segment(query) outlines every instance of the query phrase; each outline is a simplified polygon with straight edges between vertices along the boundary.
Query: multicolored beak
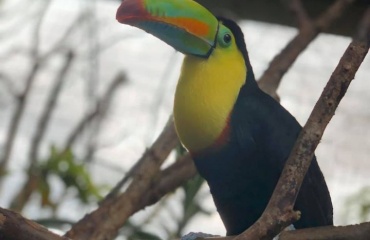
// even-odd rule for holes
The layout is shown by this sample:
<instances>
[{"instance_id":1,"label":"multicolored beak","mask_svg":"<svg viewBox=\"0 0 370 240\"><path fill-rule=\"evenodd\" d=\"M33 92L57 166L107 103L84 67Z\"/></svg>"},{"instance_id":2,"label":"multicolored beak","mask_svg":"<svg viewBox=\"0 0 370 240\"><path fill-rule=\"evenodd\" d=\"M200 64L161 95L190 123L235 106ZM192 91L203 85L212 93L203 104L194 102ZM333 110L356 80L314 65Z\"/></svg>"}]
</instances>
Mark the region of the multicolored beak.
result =
<instances>
[{"instance_id":1,"label":"multicolored beak","mask_svg":"<svg viewBox=\"0 0 370 240\"><path fill-rule=\"evenodd\" d=\"M206 58L210 55L216 43L216 37L218 30L218 21L215 16L202 6L192 0L123 0L122 5L118 8L116 18L120 23L132 25L152 34L173 47L180 52Z\"/></svg>"}]
</instances>

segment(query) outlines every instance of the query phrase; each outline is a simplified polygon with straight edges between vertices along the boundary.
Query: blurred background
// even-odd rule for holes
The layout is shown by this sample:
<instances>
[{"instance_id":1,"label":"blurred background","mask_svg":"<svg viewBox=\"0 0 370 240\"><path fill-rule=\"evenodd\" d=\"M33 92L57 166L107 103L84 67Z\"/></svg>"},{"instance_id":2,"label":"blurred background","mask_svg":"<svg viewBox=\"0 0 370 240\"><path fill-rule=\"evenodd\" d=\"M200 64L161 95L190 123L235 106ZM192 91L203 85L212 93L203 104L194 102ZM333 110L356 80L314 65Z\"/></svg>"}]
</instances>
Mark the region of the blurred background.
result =
<instances>
[{"instance_id":1,"label":"blurred background","mask_svg":"<svg viewBox=\"0 0 370 240\"><path fill-rule=\"evenodd\" d=\"M116 23L115 13L121 1L105 0L0 0L0 206L13 209L47 226L63 231L97 206L97 202L119 181L162 130L172 110L173 96L183 56L159 40L140 30ZM351 224L370 220L370 60L368 56L363 63L334 117L330 123L316 152L319 163L326 178L332 196L336 224ZM282 104L304 125L315 103L355 32L357 22L366 5L366 1L359 1L326 33L321 34L301 55L283 79L278 91ZM225 230L216 212L206 184L199 178L195 178L172 194L168 195L157 204L135 215L124 227L118 239L171 239L192 230L224 235ZM215 2L203 0L204 5L217 12L238 18L245 35L251 61L257 80L277 53L298 33L294 26L294 19L279 1L219 1ZM303 1L311 16L315 16L334 1Z\"/></svg>"}]
</instances>

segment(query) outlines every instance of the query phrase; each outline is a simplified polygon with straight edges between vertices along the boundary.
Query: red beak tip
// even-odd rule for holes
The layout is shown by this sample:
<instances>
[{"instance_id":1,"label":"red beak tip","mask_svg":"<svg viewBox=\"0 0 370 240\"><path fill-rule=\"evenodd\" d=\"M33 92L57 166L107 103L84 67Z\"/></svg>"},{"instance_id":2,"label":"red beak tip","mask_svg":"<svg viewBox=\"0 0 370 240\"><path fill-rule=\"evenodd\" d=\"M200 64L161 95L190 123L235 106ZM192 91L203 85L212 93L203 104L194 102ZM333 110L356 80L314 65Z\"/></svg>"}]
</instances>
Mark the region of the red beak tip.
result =
<instances>
[{"instance_id":1,"label":"red beak tip","mask_svg":"<svg viewBox=\"0 0 370 240\"><path fill-rule=\"evenodd\" d=\"M127 23L130 19L143 17L148 15L143 5L143 1L141 0L124 0L120 6L117 10L116 17L117 21L121 23Z\"/></svg>"}]
</instances>

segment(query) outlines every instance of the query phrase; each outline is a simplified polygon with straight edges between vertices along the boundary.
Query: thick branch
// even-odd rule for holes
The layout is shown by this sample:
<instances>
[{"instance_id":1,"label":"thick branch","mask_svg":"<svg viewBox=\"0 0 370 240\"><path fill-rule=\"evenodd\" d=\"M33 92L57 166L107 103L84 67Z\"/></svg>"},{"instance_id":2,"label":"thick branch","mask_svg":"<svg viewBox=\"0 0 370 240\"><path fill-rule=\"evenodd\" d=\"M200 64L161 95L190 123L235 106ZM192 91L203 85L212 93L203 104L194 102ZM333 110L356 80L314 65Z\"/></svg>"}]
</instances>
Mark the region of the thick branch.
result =
<instances>
[{"instance_id":1,"label":"thick branch","mask_svg":"<svg viewBox=\"0 0 370 240\"><path fill-rule=\"evenodd\" d=\"M17 240L25 240L23 239L32 240L71 240L68 238L59 236L49 231L42 226L34 222L24 218L19 214L15 212L1 208L0 209L0 239Z\"/></svg>"},{"instance_id":2,"label":"thick branch","mask_svg":"<svg viewBox=\"0 0 370 240\"><path fill-rule=\"evenodd\" d=\"M357 225L339 226L336 227L332 226L321 227L315 228L311 228L293 231L284 231L280 236L279 240L294 240L298 239L313 240L368 240L370 235L370 222L362 223Z\"/></svg>"},{"instance_id":3,"label":"thick branch","mask_svg":"<svg viewBox=\"0 0 370 240\"><path fill-rule=\"evenodd\" d=\"M315 150L322 136L327 125L333 116L338 105L345 94L350 84L369 49L370 43L370 39L362 38L353 40L342 57L314 108L306 124L302 130L290 155L268 205L266 209L258 221L246 231L235 239L237 240L256 239L270 239L293 222L300 216L292 210L304 177L310 165ZM368 10L364 21L368 21L368 17L370 10ZM367 27L370 22L367 22ZM366 33L365 36L370 36Z\"/></svg>"},{"instance_id":4,"label":"thick branch","mask_svg":"<svg viewBox=\"0 0 370 240\"><path fill-rule=\"evenodd\" d=\"M177 160L177 162L172 165L159 173L152 184L152 186L148 192L143 196L138 207L136 211L143 209L148 206L153 204L160 200L166 194L173 191L177 188L185 183L191 178L195 176L197 172L194 164L189 154L187 154Z\"/></svg>"},{"instance_id":5,"label":"thick branch","mask_svg":"<svg viewBox=\"0 0 370 240\"><path fill-rule=\"evenodd\" d=\"M329 226L313 228L302 229L293 231L283 231L279 236L279 240L302 240L300 239L309 240L368 240L370 235L370 222L363 223L354 225L342 226ZM228 237L223 237L201 238L196 239L198 240L235 240L236 236L230 236Z\"/></svg>"},{"instance_id":6,"label":"thick branch","mask_svg":"<svg viewBox=\"0 0 370 240\"><path fill-rule=\"evenodd\" d=\"M147 150L143 156L144 160L138 160L143 162L136 173L134 174L132 182L126 191L118 197L105 199L95 211L87 215L72 227L72 229L65 235L68 237L81 240L93 240L113 239L117 234L119 229L125 222L135 211L137 209L141 199L150 189L154 180L155 175L159 172L160 166L172 150L178 143L175 128L171 117L163 131L163 132L149 150Z\"/></svg>"}]
</instances>

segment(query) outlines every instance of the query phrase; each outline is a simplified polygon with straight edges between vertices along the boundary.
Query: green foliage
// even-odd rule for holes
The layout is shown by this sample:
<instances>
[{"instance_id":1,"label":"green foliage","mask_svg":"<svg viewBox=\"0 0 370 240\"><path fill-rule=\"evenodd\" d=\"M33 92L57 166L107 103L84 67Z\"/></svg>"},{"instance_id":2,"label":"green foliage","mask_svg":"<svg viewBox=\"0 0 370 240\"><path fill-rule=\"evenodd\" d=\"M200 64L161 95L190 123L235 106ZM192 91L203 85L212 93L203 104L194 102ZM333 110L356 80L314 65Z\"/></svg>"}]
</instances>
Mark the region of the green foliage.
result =
<instances>
[{"instance_id":1,"label":"green foliage","mask_svg":"<svg viewBox=\"0 0 370 240\"><path fill-rule=\"evenodd\" d=\"M51 206L55 205L50 200L50 192L51 187L50 182L48 178L53 175L60 179L64 185L66 190L72 188L77 190L78 197L83 203L87 203L93 201L101 200L100 189L93 184L91 177L84 164L80 163L78 161L70 150L66 151L59 151L56 147L52 146L50 150L50 155L46 161L40 163L39 168L41 173L39 187L38 185L38 190L42 197L42 204L43 206L47 205Z\"/></svg>"},{"instance_id":2,"label":"green foliage","mask_svg":"<svg viewBox=\"0 0 370 240\"><path fill-rule=\"evenodd\" d=\"M354 212L357 216L361 222L369 221L370 219L370 186L368 186L363 188L357 193L348 198L346 202L347 208L346 215L349 216L349 215L353 216Z\"/></svg>"}]
</instances>

